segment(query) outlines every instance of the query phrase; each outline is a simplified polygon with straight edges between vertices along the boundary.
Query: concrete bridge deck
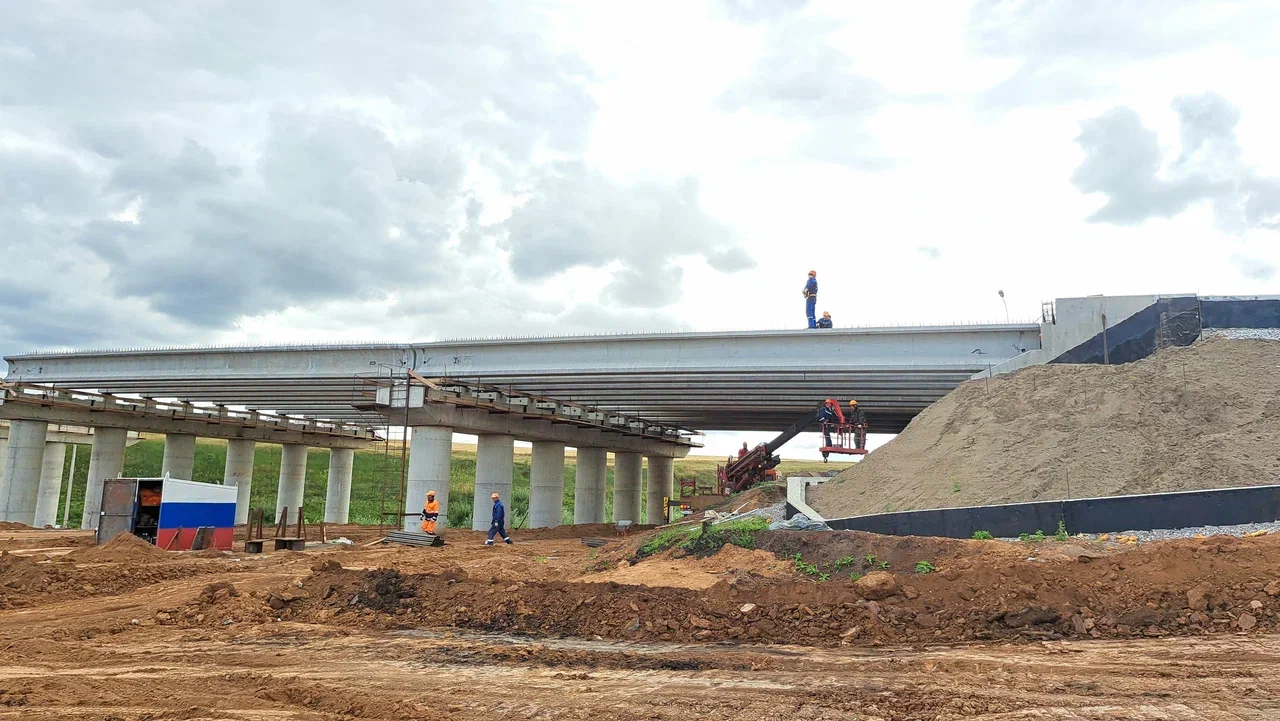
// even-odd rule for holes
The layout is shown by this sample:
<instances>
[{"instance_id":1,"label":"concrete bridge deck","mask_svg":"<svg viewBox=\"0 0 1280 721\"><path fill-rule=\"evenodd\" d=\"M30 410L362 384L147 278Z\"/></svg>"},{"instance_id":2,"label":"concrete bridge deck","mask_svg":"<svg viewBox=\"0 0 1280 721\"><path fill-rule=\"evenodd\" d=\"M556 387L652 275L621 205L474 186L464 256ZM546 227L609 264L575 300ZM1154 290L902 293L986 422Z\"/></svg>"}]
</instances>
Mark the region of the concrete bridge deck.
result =
<instances>
[{"instance_id":1,"label":"concrete bridge deck","mask_svg":"<svg viewBox=\"0 0 1280 721\"><path fill-rule=\"evenodd\" d=\"M808 330L748 331L458 340L425 343L95 351L26 354L9 357L9 381L49 384L59 387L238 406L296 416L385 426L387 419L367 412L371 379L403 376L405 368L427 377L447 377L505 387L702 430L780 430L824 397L856 398L864 404L873 432L898 433L912 417L974 374L1040 347L1038 323Z\"/></svg>"}]
</instances>

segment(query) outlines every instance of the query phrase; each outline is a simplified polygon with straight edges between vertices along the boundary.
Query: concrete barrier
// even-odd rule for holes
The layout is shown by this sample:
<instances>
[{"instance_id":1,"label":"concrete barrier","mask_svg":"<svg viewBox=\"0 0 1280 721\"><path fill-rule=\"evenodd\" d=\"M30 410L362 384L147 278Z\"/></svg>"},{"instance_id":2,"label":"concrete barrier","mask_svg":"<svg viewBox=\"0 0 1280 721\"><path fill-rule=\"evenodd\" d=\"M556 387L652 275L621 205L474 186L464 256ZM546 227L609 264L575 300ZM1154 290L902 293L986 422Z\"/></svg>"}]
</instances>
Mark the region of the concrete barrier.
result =
<instances>
[{"instance_id":1,"label":"concrete barrier","mask_svg":"<svg viewBox=\"0 0 1280 721\"><path fill-rule=\"evenodd\" d=\"M1013 537L1038 530L1050 535L1057 531L1059 521L1064 522L1069 533L1105 533L1132 530L1168 529L1270 522L1280 519L1280 485L1261 486L984 506L910 511L823 520L834 530L857 530L888 535L910 535L970 538L975 531L984 530L997 537ZM788 506L792 506L790 478L788 479Z\"/></svg>"}]
</instances>

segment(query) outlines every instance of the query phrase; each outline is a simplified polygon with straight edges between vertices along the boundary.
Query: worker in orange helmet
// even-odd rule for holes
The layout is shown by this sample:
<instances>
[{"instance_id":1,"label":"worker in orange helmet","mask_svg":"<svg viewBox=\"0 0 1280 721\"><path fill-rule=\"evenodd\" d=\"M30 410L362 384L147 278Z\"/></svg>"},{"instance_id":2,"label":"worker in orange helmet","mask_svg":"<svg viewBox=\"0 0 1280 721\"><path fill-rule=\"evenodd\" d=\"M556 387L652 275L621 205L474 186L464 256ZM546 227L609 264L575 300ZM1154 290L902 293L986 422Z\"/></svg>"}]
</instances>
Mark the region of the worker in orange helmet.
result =
<instances>
[{"instance_id":1,"label":"worker in orange helmet","mask_svg":"<svg viewBox=\"0 0 1280 721\"><path fill-rule=\"evenodd\" d=\"M855 447L859 449L865 449L866 445L867 422L865 414L857 400L850 400L849 422L854 428L854 433Z\"/></svg>"},{"instance_id":2,"label":"worker in orange helmet","mask_svg":"<svg viewBox=\"0 0 1280 721\"><path fill-rule=\"evenodd\" d=\"M513 543L505 528L505 508L501 502L499 493L495 492L490 495L493 502L491 521L491 525L485 545L492 546L494 542L494 538L495 534L500 535L506 544L510 545Z\"/></svg>"},{"instance_id":3,"label":"worker in orange helmet","mask_svg":"<svg viewBox=\"0 0 1280 721\"><path fill-rule=\"evenodd\" d=\"M813 329L818 327L815 315L818 289L816 278L816 270L809 270L808 277L806 283L802 291L802 295L805 299L806 303L807 328Z\"/></svg>"},{"instance_id":4,"label":"worker in orange helmet","mask_svg":"<svg viewBox=\"0 0 1280 721\"><path fill-rule=\"evenodd\" d=\"M429 490L427 494L422 515L421 530L425 533L434 535L439 514L439 504L436 500L434 490Z\"/></svg>"}]
</instances>

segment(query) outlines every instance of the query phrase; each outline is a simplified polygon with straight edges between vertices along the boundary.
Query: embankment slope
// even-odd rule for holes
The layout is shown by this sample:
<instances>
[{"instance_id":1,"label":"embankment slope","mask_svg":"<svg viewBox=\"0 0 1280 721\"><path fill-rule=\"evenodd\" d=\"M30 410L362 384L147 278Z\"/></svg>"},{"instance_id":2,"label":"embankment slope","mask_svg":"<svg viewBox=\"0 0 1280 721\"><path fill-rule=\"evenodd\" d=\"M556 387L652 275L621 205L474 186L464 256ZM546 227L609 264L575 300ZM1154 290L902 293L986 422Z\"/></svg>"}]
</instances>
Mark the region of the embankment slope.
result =
<instances>
[{"instance_id":1,"label":"embankment slope","mask_svg":"<svg viewBox=\"0 0 1280 721\"><path fill-rule=\"evenodd\" d=\"M968 381L916 417L899 436L809 495L811 506L829 518L893 511L1280 483L1280 341L1220 339L1162 351L1147 359L1122 366L1078 365L1043 365L987 380Z\"/></svg>"}]
</instances>

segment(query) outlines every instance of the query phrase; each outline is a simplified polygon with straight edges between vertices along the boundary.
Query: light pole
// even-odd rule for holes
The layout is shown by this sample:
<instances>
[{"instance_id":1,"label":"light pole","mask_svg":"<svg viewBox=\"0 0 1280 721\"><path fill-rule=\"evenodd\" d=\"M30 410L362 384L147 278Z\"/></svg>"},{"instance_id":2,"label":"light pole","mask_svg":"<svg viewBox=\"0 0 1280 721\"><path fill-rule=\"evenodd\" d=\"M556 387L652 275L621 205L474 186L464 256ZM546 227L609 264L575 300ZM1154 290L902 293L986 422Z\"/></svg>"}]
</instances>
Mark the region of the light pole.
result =
<instances>
[{"instance_id":1,"label":"light pole","mask_svg":"<svg viewBox=\"0 0 1280 721\"><path fill-rule=\"evenodd\" d=\"M1003 290L998 290L998 294L1002 301L1006 314L1006 323L1010 323L1010 318L1007 305L1007 301L1005 298L1005 294Z\"/></svg>"}]
</instances>

